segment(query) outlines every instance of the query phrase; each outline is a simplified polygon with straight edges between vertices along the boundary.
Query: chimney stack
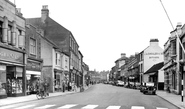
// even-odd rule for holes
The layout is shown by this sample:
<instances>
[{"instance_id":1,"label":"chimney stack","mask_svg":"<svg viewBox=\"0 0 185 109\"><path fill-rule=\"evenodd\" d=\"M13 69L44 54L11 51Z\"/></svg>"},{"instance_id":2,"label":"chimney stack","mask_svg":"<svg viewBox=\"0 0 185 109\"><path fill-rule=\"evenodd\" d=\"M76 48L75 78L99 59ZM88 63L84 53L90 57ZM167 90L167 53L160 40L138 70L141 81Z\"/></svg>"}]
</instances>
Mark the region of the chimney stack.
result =
<instances>
[{"instance_id":1,"label":"chimney stack","mask_svg":"<svg viewBox=\"0 0 185 109\"><path fill-rule=\"evenodd\" d=\"M158 41L158 39L150 39L150 46L158 46L159 39Z\"/></svg>"},{"instance_id":2,"label":"chimney stack","mask_svg":"<svg viewBox=\"0 0 185 109\"><path fill-rule=\"evenodd\" d=\"M121 58L124 57L126 57L126 54L125 53L121 53Z\"/></svg>"},{"instance_id":3,"label":"chimney stack","mask_svg":"<svg viewBox=\"0 0 185 109\"><path fill-rule=\"evenodd\" d=\"M49 15L48 5L44 5L42 6L41 15L41 19L44 24L46 19L46 18L50 16Z\"/></svg>"}]
</instances>

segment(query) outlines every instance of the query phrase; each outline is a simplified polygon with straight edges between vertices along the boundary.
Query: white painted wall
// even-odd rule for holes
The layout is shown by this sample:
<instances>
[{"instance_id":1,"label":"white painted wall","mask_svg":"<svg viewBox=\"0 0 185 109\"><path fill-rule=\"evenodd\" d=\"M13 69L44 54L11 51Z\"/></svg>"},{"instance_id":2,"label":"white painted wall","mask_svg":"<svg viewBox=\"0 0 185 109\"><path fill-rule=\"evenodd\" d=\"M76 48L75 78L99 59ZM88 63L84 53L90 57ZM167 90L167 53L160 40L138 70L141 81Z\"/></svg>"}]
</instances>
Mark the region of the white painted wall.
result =
<instances>
[{"instance_id":1,"label":"white painted wall","mask_svg":"<svg viewBox=\"0 0 185 109\"><path fill-rule=\"evenodd\" d=\"M164 82L164 70L159 70L158 73L158 82Z\"/></svg>"},{"instance_id":2,"label":"white painted wall","mask_svg":"<svg viewBox=\"0 0 185 109\"><path fill-rule=\"evenodd\" d=\"M144 73L153 66L153 65L164 61L163 50L158 44L158 42L150 42L150 46L144 50L144 60L143 67ZM148 82L148 75L143 75L143 80L144 82Z\"/></svg>"}]
</instances>

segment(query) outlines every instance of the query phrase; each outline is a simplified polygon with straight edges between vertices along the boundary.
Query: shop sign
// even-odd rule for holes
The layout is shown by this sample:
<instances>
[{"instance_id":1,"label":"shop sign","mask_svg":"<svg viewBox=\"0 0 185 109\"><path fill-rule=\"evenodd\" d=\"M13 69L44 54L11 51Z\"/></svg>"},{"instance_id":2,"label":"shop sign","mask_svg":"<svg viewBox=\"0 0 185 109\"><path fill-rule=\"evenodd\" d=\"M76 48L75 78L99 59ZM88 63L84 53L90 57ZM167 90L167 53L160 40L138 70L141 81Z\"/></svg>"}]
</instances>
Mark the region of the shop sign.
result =
<instances>
[{"instance_id":1,"label":"shop sign","mask_svg":"<svg viewBox=\"0 0 185 109\"><path fill-rule=\"evenodd\" d=\"M26 69L29 70L40 71L41 69L41 67L40 63L39 63L28 61L27 64Z\"/></svg>"},{"instance_id":2,"label":"shop sign","mask_svg":"<svg viewBox=\"0 0 185 109\"><path fill-rule=\"evenodd\" d=\"M0 60L8 61L12 62L21 63L22 65L23 61L23 53L21 53L17 52L2 48L0 48Z\"/></svg>"},{"instance_id":3,"label":"shop sign","mask_svg":"<svg viewBox=\"0 0 185 109\"><path fill-rule=\"evenodd\" d=\"M150 53L145 53L145 55L163 55L163 53L157 52L148 52Z\"/></svg>"}]
</instances>

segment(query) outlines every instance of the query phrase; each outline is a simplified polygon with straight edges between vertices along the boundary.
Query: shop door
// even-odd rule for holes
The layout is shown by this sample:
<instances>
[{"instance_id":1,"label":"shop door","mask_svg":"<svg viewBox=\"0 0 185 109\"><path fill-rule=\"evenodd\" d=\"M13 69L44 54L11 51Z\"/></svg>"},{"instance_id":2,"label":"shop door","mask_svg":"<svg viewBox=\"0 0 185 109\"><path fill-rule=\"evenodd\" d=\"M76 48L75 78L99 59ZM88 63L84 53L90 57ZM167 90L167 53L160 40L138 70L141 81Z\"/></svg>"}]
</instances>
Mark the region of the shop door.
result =
<instances>
[{"instance_id":1,"label":"shop door","mask_svg":"<svg viewBox=\"0 0 185 109\"><path fill-rule=\"evenodd\" d=\"M7 74L7 96L12 96L12 82L13 74Z\"/></svg>"}]
</instances>

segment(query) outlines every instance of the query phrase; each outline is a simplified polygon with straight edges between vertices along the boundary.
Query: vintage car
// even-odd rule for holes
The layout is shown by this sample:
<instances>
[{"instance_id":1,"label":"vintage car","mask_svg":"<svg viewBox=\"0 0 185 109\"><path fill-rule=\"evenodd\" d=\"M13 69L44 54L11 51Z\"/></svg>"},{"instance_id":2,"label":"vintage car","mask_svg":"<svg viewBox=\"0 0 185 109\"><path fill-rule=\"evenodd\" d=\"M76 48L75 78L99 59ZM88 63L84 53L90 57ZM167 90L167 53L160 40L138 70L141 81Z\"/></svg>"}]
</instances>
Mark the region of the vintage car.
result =
<instances>
[{"instance_id":1,"label":"vintage car","mask_svg":"<svg viewBox=\"0 0 185 109\"><path fill-rule=\"evenodd\" d=\"M117 86L124 86L124 82L119 80L117 82Z\"/></svg>"},{"instance_id":2,"label":"vintage car","mask_svg":"<svg viewBox=\"0 0 185 109\"><path fill-rule=\"evenodd\" d=\"M143 91L142 89L143 94L151 94L155 95L156 93L156 88L154 84L155 83L145 83L145 86L143 86Z\"/></svg>"}]
</instances>

